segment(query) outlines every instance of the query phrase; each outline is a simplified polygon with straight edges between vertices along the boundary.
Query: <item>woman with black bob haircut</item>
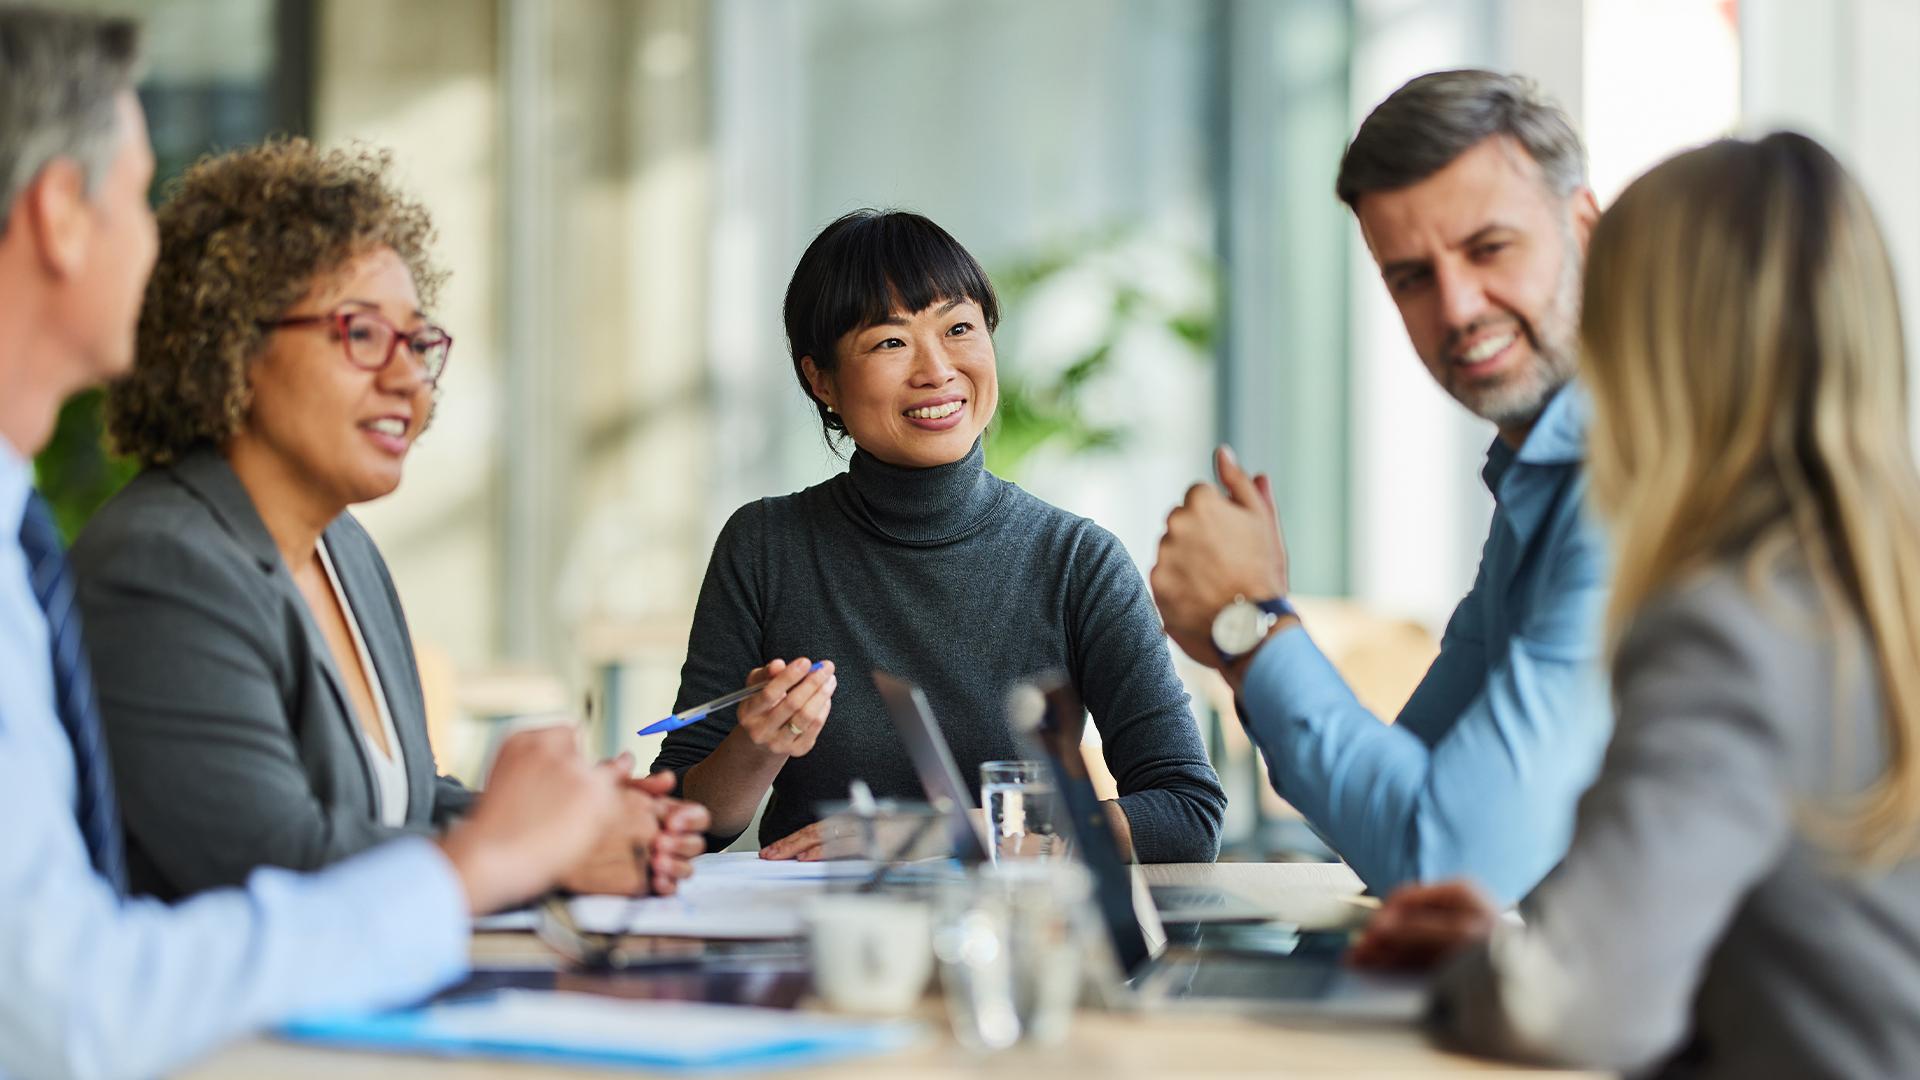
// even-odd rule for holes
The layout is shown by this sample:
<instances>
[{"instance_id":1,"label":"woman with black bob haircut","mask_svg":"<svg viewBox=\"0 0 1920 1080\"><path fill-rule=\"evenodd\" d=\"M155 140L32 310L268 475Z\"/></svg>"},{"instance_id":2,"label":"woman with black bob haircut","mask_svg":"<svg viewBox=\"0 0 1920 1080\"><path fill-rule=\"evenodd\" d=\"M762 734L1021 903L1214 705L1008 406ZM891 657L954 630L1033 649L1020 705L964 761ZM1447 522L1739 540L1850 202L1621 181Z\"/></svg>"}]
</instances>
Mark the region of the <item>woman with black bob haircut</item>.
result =
<instances>
[{"instance_id":1,"label":"woman with black bob haircut","mask_svg":"<svg viewBox=\"0 0 1920 1080\"><path fill-rule=\"evenodd\" d=\"M715 849L739 837L771 786L759 838L766 859L821 859L825 840L815 807L846 796L850 780L861 778L881 797L919 798L923 793L868 673L884 669L924 687L963 775L977 778L981 762L1024 756L1003 711L1011 688L1040 672L1066 671L1091 712L1120 795L1107 805L1110 821L1142 861L1210 861L1215 857L1225 805L1143 580L1118 539L1094 523L1054 507L985 471L982 438L997 405L995 291L978 262L942 228L917 213L858 210L831 223L804 252L785 296L785 323L796 376L818 409L828 439L854 443L847 472L796 494L759 500L736 511L719 538L698 600L676 710L765 678L767 687L730 713L670 734L654 766L680 772L685 796L710 807Z\"/></svg>"}]
</instances>

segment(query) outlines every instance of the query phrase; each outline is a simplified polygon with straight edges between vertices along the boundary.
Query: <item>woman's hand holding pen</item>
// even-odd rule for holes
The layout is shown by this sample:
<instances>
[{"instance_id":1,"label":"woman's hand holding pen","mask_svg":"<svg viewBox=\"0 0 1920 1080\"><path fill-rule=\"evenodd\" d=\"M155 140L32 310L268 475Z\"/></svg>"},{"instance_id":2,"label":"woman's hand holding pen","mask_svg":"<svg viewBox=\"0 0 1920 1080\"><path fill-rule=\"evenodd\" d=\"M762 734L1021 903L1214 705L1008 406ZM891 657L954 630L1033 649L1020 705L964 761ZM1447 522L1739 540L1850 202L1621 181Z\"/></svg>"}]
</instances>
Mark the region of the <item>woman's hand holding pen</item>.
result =
<instances>
[{"instance_id":1,"label":"woman's hand holding pen","mask_svg":"<svg viewBox=\"0 0 1920 1080\"><path fill-rule=\"evenodd\" d=\"M645 730L673 730L731 708L735 724L709 756L689 768L683 778L683 794L705 805L713 815L712 831L722 834L739 833L748 827L765 793L791 757L810 753L827 719L837 680L832 662L801 659L774 661L749 672L744 688L682 711Z\"/></svg>"},{"instance_id":2,"label":"woman's hand holding pen","mask_svg":"<svg viewBox=\"0 0 1920 1080\"><path fill-rule=\"evenodd\" d=\"M737 729L760 751L783 758L804 756L811 750L827 720L837 679L831 660L815 668L805 657L789 661L776 660L748 674L747 684L766 682L759 693L739 703Z\"/></svg>"}]
</instances>

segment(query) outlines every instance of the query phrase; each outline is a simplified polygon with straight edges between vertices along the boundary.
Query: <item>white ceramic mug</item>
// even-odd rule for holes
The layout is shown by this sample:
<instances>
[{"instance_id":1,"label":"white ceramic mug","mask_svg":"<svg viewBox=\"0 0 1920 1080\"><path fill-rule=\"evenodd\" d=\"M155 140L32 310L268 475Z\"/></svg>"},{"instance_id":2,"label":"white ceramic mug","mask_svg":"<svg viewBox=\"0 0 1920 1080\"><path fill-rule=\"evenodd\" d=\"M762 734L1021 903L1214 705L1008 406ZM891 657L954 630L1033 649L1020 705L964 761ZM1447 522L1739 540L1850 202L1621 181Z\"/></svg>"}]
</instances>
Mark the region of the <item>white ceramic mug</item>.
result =
<instances>
[{"instance_id":1,"label":"white ceramic mug","mask_svg":"<svg viewBox=\"0 0 1920 1080\"><path fill-rule=\"evenodd\" d=\"M838 1010L876 1015L892 1015L909 1011L923 994L932 971L931 922L929 909L923 902L879 894L842 893L820 897L808 906L805 917L815 988L827 1003Z\"/></svg>"}]
</instances>

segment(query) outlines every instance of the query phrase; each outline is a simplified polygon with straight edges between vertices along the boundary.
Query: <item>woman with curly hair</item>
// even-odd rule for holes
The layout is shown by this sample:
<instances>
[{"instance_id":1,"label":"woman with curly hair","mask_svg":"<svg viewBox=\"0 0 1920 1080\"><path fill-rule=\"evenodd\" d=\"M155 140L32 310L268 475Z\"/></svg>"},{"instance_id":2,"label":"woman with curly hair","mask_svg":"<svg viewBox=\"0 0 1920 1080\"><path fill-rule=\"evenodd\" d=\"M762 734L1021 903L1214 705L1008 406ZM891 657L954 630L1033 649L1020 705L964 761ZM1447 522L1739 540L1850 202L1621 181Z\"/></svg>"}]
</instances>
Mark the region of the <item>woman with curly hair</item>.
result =
<instances>
[{"instance_id":1,"label":"woman with curly hair","mask_svg":"<svg viewBox=\"0 0 1920 1080\"><path fill-rule=\"evenodd\" d=\"M432 228L426 210L388 185L384 154L318 150L304 140L283 140L201 161L178 180L158 214L160 251L140 319L134 368L108 395L108 429L117 446L147 467L90 522L71 552L125 822L133 888L170 898L241 881L260 864L308 869L334 862L400 833L441 831L467 810L474 796L454 779L436 775L415 659L400 601L378 550L347 508L395 491L411 446L427 426L453 338L426 317L445 277L429 257ZM655 817L666 832L652 845L652 874L635 862L627 835L610 836L565 884L581 891L636 891L647 882L669 891L701 848L705 811L665 798L671 777L634 783L630 813Z\"/></svg>"}]
</instances>

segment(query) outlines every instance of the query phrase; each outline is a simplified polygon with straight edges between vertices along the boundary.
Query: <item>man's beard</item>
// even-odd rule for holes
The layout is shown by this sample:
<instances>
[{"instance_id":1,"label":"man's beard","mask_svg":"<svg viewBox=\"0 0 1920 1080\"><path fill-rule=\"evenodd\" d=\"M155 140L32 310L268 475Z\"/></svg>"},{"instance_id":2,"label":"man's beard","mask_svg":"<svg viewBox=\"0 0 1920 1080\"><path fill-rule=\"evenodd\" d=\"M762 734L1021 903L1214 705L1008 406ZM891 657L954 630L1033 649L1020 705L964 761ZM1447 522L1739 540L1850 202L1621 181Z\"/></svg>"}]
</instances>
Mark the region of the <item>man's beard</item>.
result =
<instances>
[{"instance_id":1,"label":"man's beard","mask_svg":"<svg viewBox=\"0 0 1920 1080\"><path fill-rule=\"evenodd\" d=\"M1537 323L1516 314L1516 329L1529 346L1533 361L1495 384L1482 388L1447 387L1452 395L1472 412L1503 430L1531 428L1555 393L1575 377L1578 363L1577 331L1580 305L1582 260L1569 223L1564 238L1566 255L1555 296Z\"/></svg>"}]
</instances>

